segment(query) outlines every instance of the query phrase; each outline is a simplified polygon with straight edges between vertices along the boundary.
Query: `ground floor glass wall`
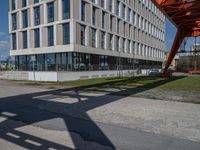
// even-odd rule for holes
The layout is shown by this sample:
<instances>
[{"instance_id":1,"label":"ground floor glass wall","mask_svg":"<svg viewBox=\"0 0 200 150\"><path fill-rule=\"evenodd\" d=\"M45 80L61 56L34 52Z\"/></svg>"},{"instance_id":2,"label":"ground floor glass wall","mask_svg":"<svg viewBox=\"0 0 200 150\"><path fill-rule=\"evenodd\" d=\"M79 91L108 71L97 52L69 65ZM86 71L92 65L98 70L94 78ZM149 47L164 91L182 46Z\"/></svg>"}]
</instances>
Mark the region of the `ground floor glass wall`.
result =
<instances>
[{"instance_id":1,"label":"ground floor glass wall","mask_svg":"<svg viewBox=\"0 0 200 150\"><path fill-rule=\"evenodd\" d=\"M162 64L162 62L135 59L109 56L101 55L88 54L84 53L70 52L66 52L68 53L60 53L42 54L32 55L16 56L15 59L15 65L16 70L25 71L34 71L32 70L39 71L89 71L108 70L120 70L141 69L161 68Z\"/></svg>"}]
</instances>

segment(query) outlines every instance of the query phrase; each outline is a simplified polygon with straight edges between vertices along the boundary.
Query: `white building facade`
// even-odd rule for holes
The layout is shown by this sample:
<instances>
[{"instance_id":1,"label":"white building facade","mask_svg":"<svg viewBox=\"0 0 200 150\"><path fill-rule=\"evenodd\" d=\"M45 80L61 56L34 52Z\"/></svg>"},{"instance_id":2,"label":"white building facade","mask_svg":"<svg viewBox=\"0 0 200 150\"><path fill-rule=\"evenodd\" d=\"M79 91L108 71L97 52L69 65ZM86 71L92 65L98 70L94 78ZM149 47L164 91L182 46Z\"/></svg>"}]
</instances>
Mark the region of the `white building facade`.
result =
<instances>
[{"instance_id":1,"label":"white building facade","mask_svg":"<svg viewBox=\"0 0 200 150\"><path fill-rule=\"evenodd\" d=\"M36 71L91 71L116 70L120 68L121 70L138 69L145 69L161 67L164 59L165 24L165 18L161 11L153 4L151 0L10 0L9 25L11 40L11 49L10 54L15 57L16 66L18 70L27 71L35 70Z\"/></svg>"}]
</instances>

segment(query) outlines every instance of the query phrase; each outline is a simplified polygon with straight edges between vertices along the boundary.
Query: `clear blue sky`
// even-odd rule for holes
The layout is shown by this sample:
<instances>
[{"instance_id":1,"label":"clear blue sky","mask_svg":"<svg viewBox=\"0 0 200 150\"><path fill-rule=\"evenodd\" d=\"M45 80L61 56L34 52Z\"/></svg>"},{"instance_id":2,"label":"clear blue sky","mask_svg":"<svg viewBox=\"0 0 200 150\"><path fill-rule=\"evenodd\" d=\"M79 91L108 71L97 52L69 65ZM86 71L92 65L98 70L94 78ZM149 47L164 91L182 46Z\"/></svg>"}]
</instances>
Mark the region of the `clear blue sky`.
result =
<instances>
[{"instance_id":1,"label":"clear blue sky","mask_svg":"<svg viewBox=\"0 0 200 150\"><path fill-rule=\"evenodd\" d=\"M9 41L8 26L8 13L9 7L8 2L10 1L6 0L0 0L0 60L7 57L9 53Z\"/></svg>"},{"instance_id":2,"label":"clear blue sky","mask_svg":"<svg viewBox=\"0 0 200 150\"><path fill-rule=\"evenodd\" d=\"M9 52L9 42L8 25L8 13L9 7L8 0L0 0L0 59L5 58L8 56ZM167 20L166 25L166 39L165 50L169 50L171 47L173 40L175 32L175 29Z\"/></svg>"}]
</instances>

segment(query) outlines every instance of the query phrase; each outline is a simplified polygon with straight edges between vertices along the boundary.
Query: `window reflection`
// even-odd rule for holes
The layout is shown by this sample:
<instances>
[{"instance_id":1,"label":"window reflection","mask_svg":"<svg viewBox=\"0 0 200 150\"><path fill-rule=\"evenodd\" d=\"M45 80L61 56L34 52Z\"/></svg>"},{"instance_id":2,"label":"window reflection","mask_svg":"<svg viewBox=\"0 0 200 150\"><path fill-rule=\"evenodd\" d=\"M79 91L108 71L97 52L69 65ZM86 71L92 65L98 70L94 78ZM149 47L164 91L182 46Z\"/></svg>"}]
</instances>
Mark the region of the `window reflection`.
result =
<instances>
[{"instance_id":1,"label":"window reflection","mask_svg":"<svg viewBox=\"0 0 200 150\"><path fill-rule=\"evenodd\" d=\"M28 71L33 70L33 64L35 64L34 69L36 71L89 71L108 70L116 70L120 68L122 70L128 70L133 69L133 63L135 68L144 69L156 68L160 68L162 63L160 62L151 61L143 60L134 60L130 58L122 58L110 56L81 53L74 52L70 52L66 53L61 53L43 54L35 55L37 60L33 63L32 59L31 61L31 56L16 56L15 59L16 70Z\"/></svg>"}]
</instances>

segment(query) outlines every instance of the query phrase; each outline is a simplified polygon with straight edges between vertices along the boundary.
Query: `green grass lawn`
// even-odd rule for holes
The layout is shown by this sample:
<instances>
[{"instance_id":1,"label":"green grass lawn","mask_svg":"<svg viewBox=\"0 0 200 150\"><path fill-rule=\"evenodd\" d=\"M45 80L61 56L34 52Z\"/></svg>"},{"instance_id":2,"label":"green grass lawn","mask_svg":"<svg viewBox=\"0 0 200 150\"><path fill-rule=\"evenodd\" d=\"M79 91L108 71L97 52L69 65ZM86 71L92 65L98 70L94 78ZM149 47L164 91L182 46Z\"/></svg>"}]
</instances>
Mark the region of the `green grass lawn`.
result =
<instances>
[{"instance_id":1,"label":"green grass lawn","mask_svg":"<svg viewBox=\"0 0 200 150\"><path fill-rule=\"evenodd\" d=\"M63 82L57 82L59 83L51 82L24 82L25 84L42 86L46 86L49 88L65 88L80 87L84 88L89 87L100 87L121 88L129 88L127 89L134 88L148 88L146 89L156 88L164 90L175 90L188 91L192 91L196 92L200 91L200 76L192 76L190 77L173 77L169 78L153 77L134 77L108 78L104 78L92 79L82 80Z\"/></svg>"},{"instance_id":2,"label":"green grass lawn","mask_svg":"<svg viewBox=\"0 0 200 150\"><path fill-rule=\"evenodd\" d=\"M159 88L165 90L174 90L189 91L200 92L200 76L188 76L190 77L186 77L172 81L167 83L160 86Z\"/></svg>"}]
</instances>

